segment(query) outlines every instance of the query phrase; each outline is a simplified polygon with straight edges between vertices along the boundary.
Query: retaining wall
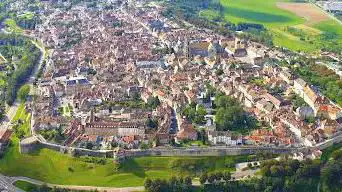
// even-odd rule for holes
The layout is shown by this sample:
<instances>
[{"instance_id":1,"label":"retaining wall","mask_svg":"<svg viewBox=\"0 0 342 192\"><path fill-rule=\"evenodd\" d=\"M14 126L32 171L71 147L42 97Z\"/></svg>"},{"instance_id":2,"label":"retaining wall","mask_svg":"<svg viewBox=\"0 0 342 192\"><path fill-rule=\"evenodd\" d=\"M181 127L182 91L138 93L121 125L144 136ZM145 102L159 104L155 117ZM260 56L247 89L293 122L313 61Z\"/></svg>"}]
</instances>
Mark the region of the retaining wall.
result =
<instances>
[{"instance_id":1,"label":"retaining wall","mask_svg":"<svg viewBox=\"0 0 342 192\"><path fill-rule=\"evenodd\" d=\"M81 148L76 148L64 146L59 145L40 141L38 138L31 140L34 141L30 143L24 142L20 142L20 153L29 153L39 149L45 148L49 149L74 156L89 156L111 158L124 158L129 157L152 156L217 156L240 155L246 155L255 154L263 152L266 152L274 154L288 154L298 152L303 152L309 150L305 148L282 148L260 147L214 147L202 148L198 147L194 148L158 148L143 150L133 150L125 151L122 153L116 153L112 150L92 150Z\"/></svg>"}]
</instances>

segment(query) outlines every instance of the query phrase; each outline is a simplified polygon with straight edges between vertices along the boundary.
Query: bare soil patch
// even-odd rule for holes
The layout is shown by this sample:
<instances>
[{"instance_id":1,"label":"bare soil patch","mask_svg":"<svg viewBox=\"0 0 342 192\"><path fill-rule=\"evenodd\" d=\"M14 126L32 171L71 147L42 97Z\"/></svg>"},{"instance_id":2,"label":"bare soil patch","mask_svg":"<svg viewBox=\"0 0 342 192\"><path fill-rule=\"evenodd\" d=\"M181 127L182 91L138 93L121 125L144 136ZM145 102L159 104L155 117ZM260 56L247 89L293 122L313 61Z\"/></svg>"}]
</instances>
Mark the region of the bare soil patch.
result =
<instances>
[{"instance_id":1,"label":"bare soil patch","mask_svg":"<svg viewBox=\"0 0 342 192\"><path fill-rule=\"evenodd\" d=\"M304 18L306 21L305 25L313 25L318 23L329 19L329 16L321 10L315 6L309 3L290 3L278 2L277 5L277 7L291 12L295 14L300 17Z\"/></svg>"}]
</instances>

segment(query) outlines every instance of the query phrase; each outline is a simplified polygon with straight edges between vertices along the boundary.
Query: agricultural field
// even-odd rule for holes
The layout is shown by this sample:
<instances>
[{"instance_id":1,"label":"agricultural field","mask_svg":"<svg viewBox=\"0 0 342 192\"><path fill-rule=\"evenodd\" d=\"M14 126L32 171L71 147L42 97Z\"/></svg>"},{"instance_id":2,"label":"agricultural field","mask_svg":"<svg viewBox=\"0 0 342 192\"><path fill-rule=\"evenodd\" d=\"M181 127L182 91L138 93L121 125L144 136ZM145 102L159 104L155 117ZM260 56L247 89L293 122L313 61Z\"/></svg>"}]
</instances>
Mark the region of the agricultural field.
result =
<instances>
[{"instance_id":1,"label":"agricultural field","mask_svg":"<svg viewBox=\"0 0 342 192\"><path fill-rule=\"evenodd\" d=\"M76 158L47 149L43 149L30 154L20 154L18 150L18 139L13 136L11 145L6 153L0 160L0 173L10 176L24 176L40 180L49 183L65 185L76 185L114 187L123 187L142 186L146 177L153 178L167 179L173 176L190 175L194 177L198 176L203 171L209 171L227 170L234 171L235 163L247 161L247 156L207 157L143 157L130 159L120 164L114 163L111 159L89 158L82 157Z\"/></svg>"},{"instance_id":2,"label":"agricultural field","mask_svg":"<svg viewBox=\"0 0 342 192\"><path fill-rule=\"evenodd\" d=\"M276 46L283 46L295 51L316 52L323 48L328 48L342 43L342 25L330 17L315 5L307 3L294 3L287 0L216 0L223 6L223 16L225 21L236 23L244 22L262 24L268 29L269 29L273 36L273 41ZM220 14L211 10L204 10L200 12L200 16L210 19L215 18Z\"/></svg>"}]
</instances>

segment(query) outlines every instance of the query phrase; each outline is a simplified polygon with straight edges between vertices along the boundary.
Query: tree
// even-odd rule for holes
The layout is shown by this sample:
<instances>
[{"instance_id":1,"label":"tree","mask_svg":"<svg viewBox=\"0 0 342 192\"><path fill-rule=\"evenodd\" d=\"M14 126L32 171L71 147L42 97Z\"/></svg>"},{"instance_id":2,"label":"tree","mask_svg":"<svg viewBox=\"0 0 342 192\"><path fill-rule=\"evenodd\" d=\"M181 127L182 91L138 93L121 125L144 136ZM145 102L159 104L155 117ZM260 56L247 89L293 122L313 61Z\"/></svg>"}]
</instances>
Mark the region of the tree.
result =
<instances>
[{"instance_id":1,"label":"tree","mask_svg":"<svg viewBox=\"0 0 342 192\"><path fill-rule=\"evenodd\" d=\"M338 191L342 189L342 162L340 161L332 161L328 163L327 164L322 170L322 178L326 187L329 191Z\"/></svg>"},{"instance_id":2,"label":"tree","mask_svg":"<svg viewBox=\"0 0 342 192\"><path fill-rule=\"evenodd\" d=\"M223 177L223 173L221 172L217 172L216 174L215 172L216 178L217 182L218 181L222 179Z\"/></svg>"},{"instance_id":3,"label":"tree","mask_svg":"<svg viewBox=\"0 0 342 192\"><path fill-rule=\"evenodd\" d=\"M149 98L148 98L147 102L147 106L153 109L157 108L160 104L160 101L158 97L151 97Z\"/></svg>"},{"instance_id":4,"label":"tree","mask_svg":"<svg viewBox=\"0 0 342 192\"><path fill-rule=\"evenodd\" d=\"M18 89L18 93L17 95L19 100L23 102L25 102L27 97L28 97L30 90L30 86L28 84L24 84L26 85L21 86L19 90Z\"/></svg>"},{"instance_id":5,"label":"tree","mask_svg":"<svg viewBox=\"0 0 342 192\"><path fill-rule=\"evenodd\" d=\"M223 173L223 178L227 183L231 178L231 173L226 171L226 172Z\"/></svg>"},{"instance_id":6,"label":"tree","mask_svg":"<svg viewBox=\"0 0 342 192\"><path fill-rule=\"evenodd\" d=\"M149 148L149 146L147 144L143 143L141 143L139 147L139 148L144 150Z\"/></svg>"},{"instance_id":7,"label":"tree","mask_svg":"<svg viewBox=\"0 0 342 192\"><path fill-rule=\"evenodd\" d=\"M200 183L203 184L208 180L208 174L207 173L203 173L202 175L201 173L200 179Z\"/></svg>"},{"instance_id":8,"label":"tree","mask_svg":"<svg viewBox=\"0 0 342 192\"><path fill-rule=\"evenodd\" d=\"M196 108L195 116L194 121L194 123L201 124L205 122L205 115L207 114L206 109L202 106L204 105L197 105Z\"/></svg>"},{"instance_id":9,"label":"tree","mask_svg":"<svg viewBox=\"0 0 342 192\"><path fill-rule=\"evenodd\" d=\"M145 189L149 190L152 184L152 180L148 178L146 178L144 182L144 185Z\"/></svg>"},{"instance_id":10,"label":"tree","mask_svg":"<svg viewBox=\"0 0 342 192\"><path fill-rule=\"evenodd\" d=\"M214 183L216 180L216 174L214 173L210 173L208 176L208 182L210 183Z\"/></svg>"},{"instance_id":11,"label":"tree","mask_svg":"<svg viewBox=\"0 0 342 192\"><path fill-rule=\"evenodd\" d=\"M245 113L242 107L238 102L238 101L228 96L222 95L217 95L215 101L216 111L215 120L217 127L218 130L222 130L225 131L229 130L234 131L239 131L243 132L246 129L256 128L256 120Z\"/></svg>"},{"instance_id":12,"label":"tree","mask_svg":"<svg viewBox=\"0 0 342 192\"><path fill-rule=\"evenodd\" d=\"M92 142L87 142L86 144L86 148L89 149L93 149L94 146Z\"/></svg>"},{"instance_id":13,"label":"tree","mask_svg":"<svg viewBox=\"0 0 342 192\"><path fill-rule=\"evenodd\" d=\"M188 175L186 178L185 176L184 183L186 186L192 186L192 181L190 177Z\"/></svg>"},{"instance_id":14,"label":"tree","mask_svg":"<svg viewBox=\"0 0 342 192\"><path fill-rule=\"evenodd\" d=\"M157 128L158 124L156 121L150 118L149 117L146 121L146 123L147 127L152 128Z\"/></svg>"}]
</instances>

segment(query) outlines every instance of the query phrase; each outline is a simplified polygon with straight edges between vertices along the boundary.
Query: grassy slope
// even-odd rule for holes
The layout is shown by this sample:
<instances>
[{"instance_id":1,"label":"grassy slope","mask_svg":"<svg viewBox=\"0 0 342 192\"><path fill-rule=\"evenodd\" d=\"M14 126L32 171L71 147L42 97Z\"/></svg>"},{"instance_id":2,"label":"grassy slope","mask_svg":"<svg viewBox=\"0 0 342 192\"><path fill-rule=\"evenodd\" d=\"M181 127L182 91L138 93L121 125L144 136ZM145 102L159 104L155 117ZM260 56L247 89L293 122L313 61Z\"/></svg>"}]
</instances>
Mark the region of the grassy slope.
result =
<instances>
[{"instance_id":1,"label":"grassy slope","mask_svg":"<svg viewBox=\"0 0 342 192\"><path fill-rule=\"evenodd\" d=\"M304 20L287 11L281 9L276 7L277 0L266 0L268 1L260 0L220 0L221 4L225 7L225 18L229 21L231 21L235 23L240 22L250 22L263 24L268 27L273 27L287 25L293 25L302 23Z\"/></svg>"},{"instance_id":2,"label":"grassy slope","mask_svg":"<svg viewBox=\"0 0 342 192\"><path fill-rule=\"evenodd\" d=\"M342 143L338 143L340 144L335 144L324 150L323 151L323 152L321 156L321 161L326 162L331 158L332 153L336 152L334 151L342 150Z\"/></svg>"},{"instance_id":3,"label":"grassy slope","mask_svg":"<svg viewBox=\"0 0 342 192\"><path fill-rule=\"evenodd\" d=\"M225 7L225 19L232 22L236 23L241 22L246 22L259 23L264 25L272 31L275 44L276 45L287 47L293 50L301 50L311 52L318 50L317 45L311 43L307 41L301 41L299 37L293 35L283 30L284 27L289 26L294 26L299 28L306 32L309 35L317 35L321 32L334 32L338 34L341 38L336 38L338 42L342 42L342 26L335 21L334 20L330 20L319 23L311 27L301 25L306 21L302 18L298 17L294 14L288 11L280 9L276 6L276 2L283 1L281 0L266 0L268 1L260 0L220 0L221 4Z\"/></svg>"},{"instance_id":4,"label":"grassy slope","mask_svg":"<svg viewBox=\"0 0 342 192\"><path fill-rule=\"evenodd\" d=\"M141 186L146 177L153 178L168 178L172 176L186 175L190 173L196 166L201 168L205 167L207 171L222 170L229 170L226 166L227 163L231 163L235 160L240 161L245 161L246 157L205 157L201 158L185 157L142 157L129 160L122 164L118 169L118 165L108 160L107 164L103 165L87 163L80 159L71 157L67 155L61 154L51 150L43 149L32 154L21 155L18 151L18 140L13 137L13 141L8 151L0 161L0 172L6 175L15 176L25 176L41 180L45 182L57 184L76 185L107 186L118 187L137 186ZM171 168L175 161L186 164L182 168L177 167Z\"/></svg>"},{"instance_id":5,"label":"grassy slope","mask_svg":"<svg viewBox=\"0 0 342 192\"><path fill-rule=\"evenodd\" d=\"M37 186L28 182L22 181L16 181L14 184L16 187L25 191L29 191L37 187Z\"/></svg>"}]
</instances>

